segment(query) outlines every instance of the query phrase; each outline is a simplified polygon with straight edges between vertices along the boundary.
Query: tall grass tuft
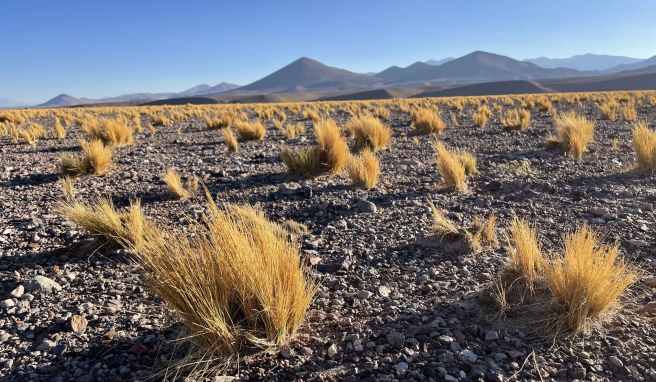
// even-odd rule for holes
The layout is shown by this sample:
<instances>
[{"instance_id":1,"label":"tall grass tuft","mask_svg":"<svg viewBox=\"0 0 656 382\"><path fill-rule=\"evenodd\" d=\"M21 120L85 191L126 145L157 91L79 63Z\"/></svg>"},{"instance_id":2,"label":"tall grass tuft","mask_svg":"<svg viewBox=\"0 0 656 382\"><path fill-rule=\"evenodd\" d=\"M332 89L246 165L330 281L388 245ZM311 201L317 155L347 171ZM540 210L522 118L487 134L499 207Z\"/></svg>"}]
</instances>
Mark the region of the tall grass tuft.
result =
<instances>
[{"instance_id":1,"label":"tall grass tuft","mask_svg":"<svg viewBox=\"0 0 656 382\"><path fill-rule=\"evenodd\" d=\"M349 160L347 165L349 177L354 185L370 189L374 188L377 184L380 173L380 162L374 153L370 149L366 149L358 156L352 156Z\"/></svg>"},{"instance_id":2,"label":"tall grass tuft","mask_svg":"<svg viewBox=\"0 0 656 382\"><path fill-rule=\"evenodd\" d=\"M446 127L446 124L441 117L439 111L428 108L421 108L412 111L411 115L411 119L415 134L420 135L440 134Z\"/></svg>"},{"instance_id":3,"label":"tall grass tuft","mask_svg":"<svg viewBox=\"0 0 656 382\"><path fill-rule=\"evenodd\" d=\"M164 174L163 179L171 195L180 199L186 199L192 196L197 192L199 185L199 179L195 176L188 177L186 187L183 183L179 175L174 169L171 168Z\"/></svg>"},{"instance_id":4,"label":"tall grass tuft","mask_svg":"<svg viewBox=\"0 0 656 382\"><path fill-rule=\"evenodd\" d=\"M452 188L462 192L468 191L465 181L466 177L466 169L459 154L446 148L442 142L436 142L434 146L436 154L436 163L439 171L444 181L444 185L448 188Z\"/></svg>"},{"instance_id":5,"label":"tall grass tuft","mask_svg":"<svg viewBox=\"0 0 656 382\"><path fill-rule=\"evenodd\" d=\"M392 132L390 128L386 126L377 118L369 116L355 118L349 121L346 127L353 133L356 145L359 148L368 148L374 151L387 147L388 147L392 137Z\"/></svg>"},{"instance_id":6,"label":"tall grass tuft","mask_svg":"<svg viewBox=\"0 0 656 382\"><path fill-rule=\"evenodd\" d=\"M562 114L555 117L557 136L552 136L548 138L548 143L559 145L563 150L571 155L575 160L581 160L588 144L593 138L595 126L594 122L589 120L582 116L577 115L574 111Z\"/></svg>"},{"instance_id":7,"label":"tall grass tuft","mask_svg":"<svg viewBox=\"0 0 656 382\"><path fill-rule=\"evenodd\" d=\"M650 130L645 122L638 122L633 129L632 136L633 145L636 152L636 169L643 171L649 172L652 174L656 173L656 131Z\"/></svg>"}]
</instances>

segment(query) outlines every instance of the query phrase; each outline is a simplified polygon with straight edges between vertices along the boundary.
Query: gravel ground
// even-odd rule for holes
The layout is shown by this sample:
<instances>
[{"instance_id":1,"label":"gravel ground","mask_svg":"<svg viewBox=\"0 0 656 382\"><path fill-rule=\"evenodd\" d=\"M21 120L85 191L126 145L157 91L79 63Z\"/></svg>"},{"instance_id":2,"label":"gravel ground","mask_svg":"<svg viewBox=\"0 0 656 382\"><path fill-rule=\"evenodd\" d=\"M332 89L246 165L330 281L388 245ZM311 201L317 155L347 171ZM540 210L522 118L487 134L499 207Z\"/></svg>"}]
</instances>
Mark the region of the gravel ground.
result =
<instances>
[{"instance_id":1,"label":"gravel ground","mask_svg":"<svg viewBox=\"0 0 656 382\"><path fill-rule=\"evenodd\" d=\"M439 138L451 147L463 147L476 153L480 174L469 178L470 194L441 191L430 137L412 137L408 114L393 108L388 123L395 133L392 146L378 154L383 167L379 187L370 191L353 188L345 175L304 180L289 176L279 158L281 145L311 145L313 137L310 121L305 135L285 143L280 132L270 126L266 140L242 142L236 155L227 151L220 133L205 130L200 118L161 128L154 137L147 131L138 135L135 144L115 149L116 164L107 176L75 179L77 197L84 201L111 194L117 206L125 206L131 198L140 197L146 214L161 224L185 225L204 208L200 199L182 201L169 198L160 175L174 166L181 174L199 176L219 201L259 204L274 221L291 219L306 224L311 232L302 238L303 255L319 262L316 273L322 285L296 341L278 353L248 357L226 374L241 380L351 381L586 380L656 381L656 329L653 318L642 310L647 303L656 301L653 277L656 273L656 196L655 177L627 173L633 162L629 121L600 121L597 109L588 103L577 110L597 122L595 140L580 163L545 148L545 137L554 130L552 116L534 109L530 129L522 133L503 130L497 111L485 129L471 127L471 106L465 109L458 126L449 126ZM64 140L40 140L36 147L0 139L0 379L4 381L101 381L146 380L166 364L179 328L174 317L145 288L127 254L88 251L84 232L54 214L53 205L61 196L57 166L61 154L79 152L78 127ZM618 240L624 253L641 271L641 278L622 299L622 305L600 331L555 340L533 334L531 321L522 323L499 319L484 301L507 256L505 249L486 249L480 253L454 253L420 243L430 234L431 220L427 200L445 209L459 226L495 211L503 227L514 214L537 223L546 252L560 248L562 234L584 222L604 232L607 241ZM656 108L638 107L638 116L655 127ZM516 171L521 163L530 163L530 173ZM619 149L610 148L613 137L622 141Z\"/></svg>"}]
</instances>

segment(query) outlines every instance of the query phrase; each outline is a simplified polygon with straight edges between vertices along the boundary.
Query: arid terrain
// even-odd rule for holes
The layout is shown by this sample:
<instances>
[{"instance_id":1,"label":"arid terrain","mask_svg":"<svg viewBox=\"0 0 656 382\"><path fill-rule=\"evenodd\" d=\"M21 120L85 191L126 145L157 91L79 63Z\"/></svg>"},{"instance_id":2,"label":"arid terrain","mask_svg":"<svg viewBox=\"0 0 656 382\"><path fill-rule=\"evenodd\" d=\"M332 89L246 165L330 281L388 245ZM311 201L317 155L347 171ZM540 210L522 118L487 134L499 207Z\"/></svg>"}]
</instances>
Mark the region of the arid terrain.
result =
<instances>
[{"instance_id":1,"label":"arid terrain","mask_svg":"<svg viewBox=\"0 0 656 382\"><path fill-rule=\"evenodd\" d=\"M656 92L553 94L535 96L436 98L352 102L43 109L1 111L0 163L0 381L75 381L184 380L167 366L184 355L184 345L178 340L184 324L150 288L133 253L124 248L93 246L85 229L63 217L55 207L66 198L61 186L61 157L81 154L80 140L89 138L80 128L90 118L126 117L135 129L133 143L113 146L113 165L102 175L73 176L74 200L90 202L109 195L118 209L139 198L145 216L155 224L187 236L190 223L202 218L207 204L202 190L205 186L218 205L230 203L260 206L268 219L281 224L295 220L302 258L319 286L296 337L286 345L242 357L208 380L344 381L505 381L509 380L656 381L656 174L635 169L636 153L631 136L638 120L656 129ZM545 258L550 259L562 250L564 235L585 224L598 232L606 245L616 242L636 278L611 309L585 330L552 332L544 328L546 301L507 313L493 302L510 253L509 225L516 216L535 225ZM341 129L356 115L373 115L393 131L390 144L374 153L380 161L380 176L374 188L354 187L346 171L303 177L291 174L281 158L282 149L310 147L316 142L313 126L319 118L332 118ZM476 218L496 214L499 243L471 251L435 241L430 201L459 228L469 227ZM580 161L545 143L556 131L555 117L571 110L595 123L594 135ZM436 164L435 141L448 147L467 150L477 158L477 172L467 177L467 192L448 190ZM234 127L208 128L205 118L228 116L261 122L267 131L264 139L239 140L237 152L228 151L222 131ZM416 135L411 114L418 107L438 111L446 126L440 134ZM183 179L198 176L199 190L187 198L172 197L162 177L172 167ZM635 106L635 116L603 118L599 107L610 98ZM516 108L530 111L528 127L516 131L502 126L505 111ZM37 123L45 130L30 145L18 131ZM486 104L491 115L481 128L471 118ZM297 137L285 137L286 128L302 124ZM67 134L56 139L55 116ZM354 137L346 137L352 152L356 151ZM151 125L158 116L166 116L164 123Z\"/></svg>"}]
</instances>

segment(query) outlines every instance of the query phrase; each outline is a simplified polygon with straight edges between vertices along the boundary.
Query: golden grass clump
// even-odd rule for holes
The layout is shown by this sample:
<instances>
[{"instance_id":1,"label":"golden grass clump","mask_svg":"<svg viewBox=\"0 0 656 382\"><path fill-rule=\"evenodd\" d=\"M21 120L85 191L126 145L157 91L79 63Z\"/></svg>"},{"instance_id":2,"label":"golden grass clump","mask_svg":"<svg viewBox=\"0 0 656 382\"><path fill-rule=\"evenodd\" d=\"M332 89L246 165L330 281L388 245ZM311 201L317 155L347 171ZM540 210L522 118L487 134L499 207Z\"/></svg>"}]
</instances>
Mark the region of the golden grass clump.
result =
<instances>
[{"instance_id":1,"label":"golden grass clump","mask_svg":"<svg viewBox=\"0 0 656 382\"><path fill-rule=\"evenodd\" d=\"M238 151L238 141L233 132L231 129L227 128L222 131L222 134L229 151L234 152Z\"/></svg>"},{"instance_id":2,"label":"golden grass clump","mask_svg":"<svg viewBox=\"0 0 656 382\"><path fill-rule=\"evenodd\" d=\"M561 114L555 117L557 136L551 136L547 139L549 144L557 144L566 152L572 155L575 160L581 160L588 144L593 138L595 126L594 122L589 120L582 116L578 115L572 111L567 113Z\"/></svg>"},{"instance_id":3,"label":"golden grass clump","mask_svg":"<svg viewBox=\"0 0 656 382\"><path fill-rule=\"evenodd\" d=\"M75 190L73 180L70 176L63 176L59 181L60 187L64 195L65 199L72 200L75 196Z\"/></svg>"},{"instance_id":4,"label":"golden grass clump","mask_svg":"<svg viewBox=\"0 0 656 382\"><path fill-rule=\"evenodd\" d=\"M205 124L207 129L212 130L216 130L224 128L230 127L232 123L232 119L228 116L223 116L221 117L216 118L206 117L204 118Z\"/></svg>"},{"instance_id":5,"label":"golden grass clump","mask_svg":"<svg viewBox=\"0 0 656 382\"><path fill-rule=\"evenodd\" d=\"M562 256L554 258L545 269L545 279L554 300L555 306L570 330L577 331L584 331L589 328L590 320L597 320L603 318L604 314L617 304L618 299L624 292L636 279L636 274L619 255L619 244L603 245L597 233L586 226L582 226L576 232L565 235L563 252Z\"/></svg>"},{"instance_id":6,"label":"golden grass clump","mask_svg":"<svg viewBox=\"0 0 656 382\"><path fill-rule=\"evenodd\" d=\"M509 227L508 247L509 257L508 268L514 277L522 280L522 285L526 286L529 290L533 290L544 267L544 261L535 226L525 220L517 218L513 218Z\"/></svg>"},{"instance_id":7,"label":"golden grass clump","mask_svg":"<svg viewBox=\"0 0 656 382\"><path fill-rule=\"evenodd\" d=\"M483 105L479 107L478 107L476 111L472 114L472 120L475 126L478 127L485 127L489 118L492 114L492 112L487 105Z\"/></svg>"},{"instance_id":8,"label":"golden grass clump","mask_svg":"<svg viewBox=\"0 0 656 382\"><path fill-rule=\"evenodd\" d=\"M262 140L266 135L266 130L261 122L250 122L238 120L234 122L234 126L240 138L244 140Z\"/></svg>"},{"instance_id":9,"label":"golden grass clump","mask_svg":"<svg viewBox=\"0 0 656 382\"><path fill-rule=\"evenodd\" d=\"M374 153L370 149L366 149L358 156L352 156L349 160L347 165L349 177L354 185L370 189L374 188L377 184L380 173L380 162Z\"/></svg>"},{"instance_id":10,"label":"golden grass clump","mask_svg":"<svg viewBox=\"0 0 656 382\"><path fill-rule=\"evenodd\" d=\"M511 109L504 113L501 119L501 124L506 128L512 130L526 130L529 126L531 114L529 110L523 109Z\"/></svg>"},{"instance_id":11,"label":"golden grass clump","mask_svg":"<svg viewBox=\"0 0 656 382\"><path fill-rule=\"evenodd\" d=\"M286 147L281 151L281 159L288 169L288 171L292 174L304 177L310 177L318 174L322 172L322 161L321 163L322 152L318 147L302 148L298 150L293 150Z\"/></svg>"},{"instance_id":12,"label":"golden grass clump","mask_svg":"<svg viewBox=\"0 0 656 382\"><path fill-rule=\"evenodd\" d=\"M621 105L619 109L619 113L622 119L626 121L632 121L636 120L637 116L637 114L635 108L635 104L632 102L626 102Z\"/></svg>"},{"instance_id":13,"label":"golden grass clump","mask_svg":"<svg viewBox=\"0 0 656 382\"><path fill-rule=\"evenodd\" d=\"M188 177L186 187L183 183L179 175L174 169L171 168L164 174L163 179L171 195L180 199L186 199L192 196L197 192L199 185L199 179L195 176Z\"/></svg>"},{"instance_id":14,"label":"golden grass clump","mask_svg":"<svg viewBox=\"0 0 656 382\"><path fill-rule=\"evenodd\" d=\"M431 108L420 108L412 111L411 115L411 119L415 134L420 135L439 134L446 128L446 124L441 117L438 111Z\"/></svg>"},{"instance_id":15,"label":"golden grass clump","mask_svg":"<svg viewBox=\"0 0 656 382\"><path fill-rule=\"evenodd\" d=\"M89 142L81 142L83 156L63 155L60 159L60 169L63 174L71 176L76 176L89 174L100 175L107 173L112 163L112 153L111 148L107 147L99 140L93 140Z\"/></svg>"},{"instance_id":16,"label":"golden grass clump","mask_svg":"<svg viewBox=\"0 0 656 382\"><path fill-rule=\"evenodd\" d=\"M459 229L446 215L443 210L435 206L435 204L431 201L429 201L429 206L433 220L432 229L433 233L442 241L451 241L459 239L461 237L461 233Z\"/></svg>"},{"instance_id":17,"label":"golden grass clump","mask_svg":"<svg viewBox=\"0 0 656 382\"><path fill-rule=\"evenodd\" d=\"M334 174L338 173L344 166L350 157L350 153L347 142L342 136L340 130L332 119L318 121L315 125L315 133L318 147L321 152L321 161L323 166L327 167L328 171Z\"/></svg>"},{"instance_id":18,"label":"golden grass clump","mask_svg":"<svg viewBox=\"0 0 656 382\"><path fill-rule=\"evenodd\" d=\"M619 107L619 103L613 99L609 99L599 105L599 109L601 114L601 118L604 119L614 121L616 117Z\"/></svg>"},{"instance_id":19,"label":"golden grass clump","mask_svg":"<svg viewBox=\"0 0 656 382\"><path fill-rule=\"evenodd\" d=\"M632 139L634 148L636 152L636 169L649 172L652 174L656 173L656 131L650 130L645 122L638 122L632 132Z\"/></svg>"},{"instance_id":20,"label":"golden grass clump","mask_svg":"<svg viewBox=\"0 0 656 382\"><path fill-rule=\"evenodd\" d=\"M133 141L133 130L128 121L124 118L114 118L116 119L98 118L100 119L87 118L82 124L82 132L87 135L87 138L93 140L100 140L107 145L122 145L131 144Z\"/></svg>"},{"instance_id":21,"label":"golden grass clump","mask_svg":"<svg viewBox=\"0 0 656 382\"><path fill-rule=\"evenodd\" d=\"M301 260L299 244L291 240L283 227L266 219L262 211L249 206L229 205L219 207L208 197L208 208L202 223L196 223L191 229L193 236L185 237L171 231L161 231L151 225L145 226L142 244L133 246L132 251L144 274L148 286L156 294L178 315L189 331L185 337L193 346L192 355L183 363L197 365L192 372L203 373L214 365L237 360L240 356L264 349L277 348L286 344L292 339L303 321L307 310L317 289L317 285L310 277Z\"/></svg>"},{"instance_id":22,"label":"golden grass clump","mask_svg":"<svg viewBox=\"0 0 656 382\"><path fill-rule=\"evenodd\" d=\"M465 175L468 176L474 175L478 173L477 164L477 159L472 153L464 149L457 152L458 158L462 164L465 170Z\"/></svg>"},{"instance_id":23,"label":"golden grass clump","mask_svg":"<svg viewBox=\"0 0 656 382\"><path fill-rule=\"evenodd\" d=\"M302 123L298 123L296 124L291 124L282 130L282 133L285 139L293 139L300 135L304 134L305 132L305 127Z\"/></svg>"},{"instance_id":24,"label":"golden grass clump","mask_svg":"<svg viewBox=\"0 0 656 382\"><path fill-rule=\"evenodd\" d=\"M392 133L391 129L383 124L378 118L370 116L352 118L346 126L353 134L357 148L368 148L374 151L387 147L388 147L392 137Z\"/></svg>"},{"instance_id":25,"label":"golden grass clump","mask_svg":"<svg viewBox=\"0 0 656 382\"><path fill-rule=\"evenodd\" d=\"M468 191L465 181L466 177L466 169L458 152L449 150L440 142L436 142L434 146L436 154L436 163L439 171L444 181L444 185L448 188L452 188L462 192Z\"/></svg>"},{"instance_id":26,"label":"golden grass clump","mask_svg":"<svg viewBox=\"0 0 656 382\"><path fill-rule=\"evenodd\" d=\"M55 122L54 127L55 137L58 139L63 139L65 138L67 134L67 130L63 126L59 118L55 118Z\"/></svg>"},{"instance_id":27,"label":"golden grass clump","mask_svg":"<svg viewBox=\"0 0 656 382\"><path fill-rule=\"evenodd\" d=\"M54 209L61 216L85 229L99 245L111 245L121 247L134 247L140 245L144 229L149 226L144 217L139 200L131 202L129 207L124 211L117 211L110 198L102 198L92 203L86 203L76 202L71 199L59 202Z\"/></svg>"}]
</instances>

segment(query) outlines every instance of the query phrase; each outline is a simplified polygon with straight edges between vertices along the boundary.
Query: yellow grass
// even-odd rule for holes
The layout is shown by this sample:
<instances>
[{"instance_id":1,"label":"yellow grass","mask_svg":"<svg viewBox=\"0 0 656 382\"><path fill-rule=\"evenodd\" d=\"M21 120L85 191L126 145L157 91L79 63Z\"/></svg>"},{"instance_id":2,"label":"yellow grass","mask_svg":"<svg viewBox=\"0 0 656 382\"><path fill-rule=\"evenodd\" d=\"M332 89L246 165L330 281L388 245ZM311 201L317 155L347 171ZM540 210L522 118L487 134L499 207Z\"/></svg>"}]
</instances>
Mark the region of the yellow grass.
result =
<instances>
[{"instance_id":1,"label":"yellow grass","mask_svg":"<svg viewBox=\"0 0 656 382\"><path fill-rule=\"evenodd\" d=\"M636 275L619 255L619 244L603 245L597 233L587 227L583 226L574 233L565 235L563 252L562 256L554 258L545 269L545 276L547 284L553 296L556 307L570 330L579 331L584 331L589 328L590 323L601 318L618 303L618 299L624 292L636 279Z\"/></svg>"},{"instance_id":2,"label":"yellow grass","mask_svg":"<svg viewBox=\"0 0 656 382\"><path fill-rule=\"evenodd\" d=\"M363 187L370 190L376 186L380 173L380 162L374 153L368 149L366 149L358 156L352 156L348 162L348 173L351 180L354 185Z\"/></svg>"},{"instance_id":3,"label":"yellow grass","mask_svg":"<svg viewBox=\"0 0 656 382\"><path fill-rule=\"evenodd\" d=\"M222 134L227 147L229 151L234 152L238 151L238 141L233 132L231 129L227 128L222 131Z\"/></svg>"},{"instance_id":4,"label":"yellow grass","mask_svg":"<svg viewBox=\"0 0 656 382\"><path fill-rule=\"evenodd\" d=\"M215 130L230 127L232 123L232 122L231 118L227 116L223 116L223 117L214 118L206 117L204 118L205 124L207 129L211 130Z\"/></svg>"},{"instance_id":5,"label":"yellow grass","mask_svg":"<svg viewBox=\"0 0 656 382\"><path fill-rule=\"evenodd\" d=\"M459 159L463 166L465 170L465 175L469 176L474 175L478 173L477 166L477 160L475 156L470 152L466 150L459 150L457 153Z\"/></svg>"},{"instance_id":6,"label":"yellow grass","mask_svg":"<svg viewBox=\"0 0 656 382\"><path fill-rule=\"evenodd\" d=\"M353 133L356 145L359 149L365 147L375 151L389 146L392 136L392 132L390 128L386 126L377 118L370 116L363 117L356 117L349 121L346 127Z\"/></svg>"},{"instance_id":7,"label":"yellow grass","mask_svg":"<svg viewBox=\"0 0 656 382\"><path fill-rule=\"evenodd\" d=\"M447 217L443 210L435 206L433 202L429 201L429 208L430 208L433 220L432 229L433 233L442 241L458 240L461 236L461 233L457 226Z\"/></svg>"},{"instance_id":8,"label":"yellow grass","mask_svg":"<svg viewBox=\"0 0 656 382\"><path fill-rule=\"evenodd\" d=\"M515 130L525 130L529 127L531 114L529 110L523 109L511 109L504 113L501 119L501 124L508 129Z\"/></svg>"},{"instance_id":9,"label":"yellow grass","mask_svg":"<svg viewBox=\"0 0 656 382\"><path fill-rule=\"evenodd\" d=\"M61 216L85 229L99 245L111 244L121 247L140 245L144 228L148 226L143 215L139 201L132 202L125 211L117 211L110 198L103 198L91 203L76 202L71 199L57 203L55 211Z\"/></svg>"},{"instance_id":10,"label":"yellow grass","mask_svg":"<svg viewBox=\"0 0 656 382\"><path fill-rule=\"evenodd\" d=\"M93 140L89 142L81 142L83 156L63 155L60 159L60 169L63 174L72 176L76 176L89 174L100 175L107 173L112 163L112 153L111 148L107 147L99 140Z\"/></svg>"},{"instance_id":11,"label":"yellow grass","mask_svg":"<svg viewBox=\"0 0 656 382\"><path fill-rule=\"evenodd\" d=\"M88 139L95 140L100 140L106 145L122 145L131 144L133 141L133 130L129 123L125 118L120 117L115 119L99 118L101 119L89 118L84 121L81 129L84 134L86 134Z\"/></svg>"},{"instance_id":12,"label":"yellow grass","mask_svg":"<svg viewBox=\"0 0 656 382\"><path fill-rule=\"evenodd\" d=\"M486 105L482 105L474 112L472 116L472 120L475 126L478 127L485 127L489 118L492 114L492 113L488 106Z\"/></svg>"},{"instance_id":13,"label":"yellow grass","mask_svg":"<svg viewBox=\"0 0 656 382\"><path fill-rule=\"evenodd\" d=\"M301 123L296 123L298 124L291 124L282 130L283 136L287 139L293 139L297 137L299 135L304 134L305 130L305 126Z\"/></svg>"},{"instance_id":14,"label":"yellow grass","mask_svg":"<svg viewBox=\"0 0 656 382\"><path fill-rule=\"evenodd\" d=\"M323 119L315 123L315 134L318 148L322 153L321 160L323 165L333 174L339 173L350 157L350 152L347 143L341 134L340 130L332 119L328 120Z\"/></svg>"},{"instance_id":15,"label":"yellow grass","mask_svg":"<svg viewBox=\"0 0 656 382\"><path fill-rule=\"evenodd\" d=\"M181 179L177 172L171 168L164 174L163 179L171 195L180 199L186 199L192 196L197 192L199 184L199 179L195 176L188 177L186 186L183 184Z\"/></svg>"},{"instance_id":16,"label":"yellow grass","mask_svg":"<svg viewBox=\"0 0 656 382\"><path fill-rule=\"evenodd\" d=\"M509 227L509 244L508 248L509 254L509 260L508 267L514 275L522 279L525 286L532 290L538 281L540 274L544 267L544 260L538 239L536 227L525 220L514 217Z\"/></svg>"},{"instance_id":17,"label":"yellow grass","mask_svg":"<svg viewBox=\"0 0 656 382\"><path fill-rule=\"evenodd\" d=\"M467 191L467 187L465 182L466 176L466 170L461 160L460 156L457 152L448 150L442 142L436 142L434 146L436 154L436 163L439 171L444 181L444 186L463 192Z\"/></svg>"},{"instance_id":18,"label":"yellow grass","mask_svg":"<svg viewBox=\"0 0 656 382\"><path fill-rule=\"evenodd\" d=\"M55 137L58 139L63 139L67 136L67 131L63 126L59 118L55 118L55 122L54 127Z\"/></svg>"},{"instance_id":19,"label":"yellow grass","mask_svg":"<svg viewBox=\"0 0 656 382\"><path fill-rule=\"evenodd\" d=\"M442 119L438 111L430 108L418 108L420 109L413 110L411 114L411 119L414 130L415 133L419 135L440 134L446 127L446 123Z\"/></svg>"},{"instance_id":20,"label":"yellow grass","mask_svg":"<svg viewBox=\"0 0 656 382\"><path fill-rule=\"evenodd\" d=\"M594 122L586 119L585 117L577 115L573 111L562 114L555 117L557 137L551 139L558 143L564 151L570 153L575 160L581 160L588 144L593 138L595 126Z\"/></svg>"},{"instance_id":21,"label":"yellow grass","mask_svg":"<svg viewBox=\"0 0 656 382\"><path fill-rule=\"evenodd\" d=\"M632 102L627 102L622 104L619 109L619 112L622 119L626 121L632 121L636 120L637 116L637 114L635 108L635 104L631 101Z\"/></svg>"},{"instance_id":22,"label":"yellow grass","mask_svg":"<svg viewBox=\"0 0 656 382\"><path fill-rule=\"evenodd\" d=\"M632 139L634 148L636 152L636 168L639 170L643 170L651 173L652 174L656 173L656 131L650 130L645 122L638 122L632 132Z\"/></svg>"},{"instance_id":23,"label":"yellow grass","mask_svg":"<svg viewBox=\"0 0 656 382\"><path fill-rule=\"evenodd\" d=\"M288 169L289 173L299 176L306 177L310 177L318 174L322 172L322 151L316 147L310 148L302 148L295 151L289 148L284 148L281 152L281 159Z\"/></svg>"},{"instance_id":24,"label":"yellow grass","mask_svg":"<svg viewBox=\"0 0 656 382\"><path fill-rule=\"evenodd\" d=\"M250 122L238 120L234 122L234 126L237 131L237 133L242 140L262 140L266 135L266 130L261 122Z\"/></svg>"},{"instance_id":25,"label":"yellow grass","mask_svg":"<svg viewBox=\"0 0 656 382\"><path fill-rule=\"evenodd\" d=\"M171 231L162 232L151 225L145 228L142 244L131 248L142 270L149 288L175 312L191 333L185 337L193 346L194 353L189 361L203 362L197 369L202 371L211 366L212 361L224 362L237 360L237 356L261 349L278 348L286 344L292 339L303 321L317 288L301 261L299 245L291 240L283 227L266 219L263 212L249 206L227 205L220 209L208 196L208 209L202 223L197 223L190 229L194 236L186 237Z\"/></svg>"},{"instance_id":26,"label":"yellow grass","mask_svg":"<svg viewBox=\"0 0 656 382\"><path fill-rule=\"evenodd\" d=\"M65 176L61 178L60 177L59 183L65 198L66 199L73 199L75 195L75 190L73 180L70 176Z\"/></svg>"},{"instance_id":27,"label":"yellow grass","mask_svg":"<svg viewBox=\"0 0 656 382\"><path fill-rule=\"evenodd\" d=\"M602 119L614 121L616 117L619 107L619 103L613 99L610 99L599 105L599 109L601 114Z\"/></svg>"}]
</instances>

